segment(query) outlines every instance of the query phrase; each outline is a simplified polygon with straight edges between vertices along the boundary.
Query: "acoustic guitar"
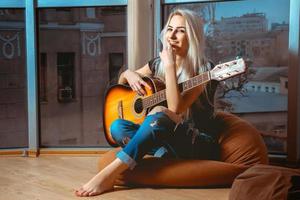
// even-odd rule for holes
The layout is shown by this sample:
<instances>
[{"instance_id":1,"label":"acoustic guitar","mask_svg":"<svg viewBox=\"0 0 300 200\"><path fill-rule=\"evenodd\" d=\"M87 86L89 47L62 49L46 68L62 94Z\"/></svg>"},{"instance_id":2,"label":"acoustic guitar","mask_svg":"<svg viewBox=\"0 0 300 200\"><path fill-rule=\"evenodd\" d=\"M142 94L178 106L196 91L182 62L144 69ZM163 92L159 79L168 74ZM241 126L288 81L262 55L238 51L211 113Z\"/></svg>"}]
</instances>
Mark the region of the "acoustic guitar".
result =
<instances>
[{"instance_id":1,"label":"acoustic guitar","mask_svg":"<svg viewBox=\"0 0 300 200\"><path fill-rule=\"evenodd\" d=\"M108 142L111 146L118 146L111 135L110 128L111 124L117 119L123 119L131 121L135 123L141 124L145 118L147 114L154 106L162 104L166 104L166 99L165 86L163 82L159 79L154 77L143 77L143 80L149 84L152 90L145 87L146 95L142 96L136 92L131 89L128 85L124 85L118 84L111 86L106 92L103 109L103 121L104 133L106 138ZM246 68L244 60L242 58L220 64L216 65L212 70L205 72L199 75L193 77L188 80L183 82L178 85L181 92L183 92L205 83L211 80L221 81L234 76L241 74L245 72Z\"/></svg>"}]
</instances>

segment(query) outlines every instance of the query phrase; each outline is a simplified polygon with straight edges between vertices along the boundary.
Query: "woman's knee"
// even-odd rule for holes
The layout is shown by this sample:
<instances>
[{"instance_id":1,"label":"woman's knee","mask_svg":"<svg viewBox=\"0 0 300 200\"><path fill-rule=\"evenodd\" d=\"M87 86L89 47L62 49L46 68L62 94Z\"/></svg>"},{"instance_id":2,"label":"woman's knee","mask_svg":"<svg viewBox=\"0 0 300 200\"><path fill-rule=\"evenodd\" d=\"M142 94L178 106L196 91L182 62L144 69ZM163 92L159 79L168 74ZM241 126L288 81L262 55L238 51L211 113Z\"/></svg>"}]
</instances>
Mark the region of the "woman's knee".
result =
<instances>
[{"instance_id":1,"label":"woman's knee","mask_svg":"<svg viewBox=\"0 0 300 200\"><path fill-rule=\"evenodd\" d=\"M121 145L124 137L125 137L125 129L124 131L125 121L122 119L118 119L116 120L111 124L110 131L113 138L117 144Z\"/></svg>"},{"instance_id":2,"label":"woman's knee","mask_svg":"<svg viewBox=\"0 0 300 200\"><path fill-rule=\"evenodd\" d=\"M116 143L123 147L123 146L127 144L132 137L134 136L140 125L134 123L130 121L122 119L118 119L114 121L111 126L110 129L111 134Z\"/></svg>"},{"instance_id":3,"label":"woman's knee","mask_svg":"<svg viewBox=\"0 0 300 200\"><path fill-rule=\"evenodd\" d=\"M173 122L178 123L182 121L182 115L178 114L177 114L173 112L167 108L163 106L157 106L153 108L148 114L148 116L151 115L159 114L163 113L167 115L169 119L171 119Z\"/></svg>"},{"instance_id":4,"label":"woman's knee","mask_svg":"<svg viewBox=\"0 0 300 200\"><path fill-rule=\"evenodd\" d=\"M169 117L167 113L163 112L157 112L157 113L150 115L147 116L148 120L149 118L150 126L154 127L154 125L157 125L165 127L167 126L168 127L176 124L175 123L170 117Z\"/></svg>"},{"instance_id":5,"label":"woman's knee","mask_svg":"<svg viewBox=\"0 0 300 200\"><path fill-rule=\"evenodd\" d=\"M175 122L170 119L164 112L157 112L157 113L150 115L148 115L146 120L145 121L146 124L143 127L142 125L143 129L147 129L149 130L144 132L147 132L157 139L161 139L164 138L172 133L176 124L175 123Z\"/></svg>"}]
</instances>

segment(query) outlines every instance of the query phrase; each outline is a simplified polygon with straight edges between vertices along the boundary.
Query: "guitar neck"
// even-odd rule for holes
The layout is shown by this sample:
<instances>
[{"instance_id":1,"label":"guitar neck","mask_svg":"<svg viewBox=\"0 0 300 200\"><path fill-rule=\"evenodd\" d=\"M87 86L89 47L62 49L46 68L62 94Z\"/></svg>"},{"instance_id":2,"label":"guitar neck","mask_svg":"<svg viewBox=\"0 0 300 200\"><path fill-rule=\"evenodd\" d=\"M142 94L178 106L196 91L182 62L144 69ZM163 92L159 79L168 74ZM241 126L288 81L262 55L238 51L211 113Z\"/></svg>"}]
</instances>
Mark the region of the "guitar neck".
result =
<instances>
[{"instance_id":1,"label":"guitar neck","mask_svg":"<svg viewBox=\"0 0 300 200\"><path fill-rule=\"evenodd\" d=\"M178 85L180 92L184 92L207 82L210 80L210 71L206 72L205 72L192 78L179 84ZM165 89L154 93L154 94L143 99L143 104L144 108L149 108L158 104L166 100L166 89Z\"/></svg>"}]
</instances>

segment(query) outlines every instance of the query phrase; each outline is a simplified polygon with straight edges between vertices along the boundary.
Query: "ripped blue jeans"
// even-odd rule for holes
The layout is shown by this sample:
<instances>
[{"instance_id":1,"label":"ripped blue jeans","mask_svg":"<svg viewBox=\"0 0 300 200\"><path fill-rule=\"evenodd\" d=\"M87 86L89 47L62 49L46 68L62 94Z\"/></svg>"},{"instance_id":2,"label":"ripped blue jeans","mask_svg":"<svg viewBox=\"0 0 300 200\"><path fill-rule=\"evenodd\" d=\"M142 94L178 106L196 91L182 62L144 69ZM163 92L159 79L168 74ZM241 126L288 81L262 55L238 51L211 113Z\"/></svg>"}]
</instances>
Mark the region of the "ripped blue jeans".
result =
<instances>
[{"instance_id":1,"label":"ripped blue jeans","mask_svg":"<svg viewBox=\"0 0 300 200\"><path fill-rule=\"evenodd\" d=\"M215 143L209 136L205 135L198 137L197 141L187 132L188 126L187 124L180 124L177 128L175 122L170 119L164 112L159 112L147 116L141 125L122 119L118 119L113 122L110 129L113 138L123 149L117 153L117 156L120 160L128 165L130 169L133 169L136 165L138 161L142 159L145 154L154 154L160 157L166 153L169 157L180 158L185 158L214 159L214 156L208 155L204 155L203 153L216 150Z\"/></svg>"}]
</instances>

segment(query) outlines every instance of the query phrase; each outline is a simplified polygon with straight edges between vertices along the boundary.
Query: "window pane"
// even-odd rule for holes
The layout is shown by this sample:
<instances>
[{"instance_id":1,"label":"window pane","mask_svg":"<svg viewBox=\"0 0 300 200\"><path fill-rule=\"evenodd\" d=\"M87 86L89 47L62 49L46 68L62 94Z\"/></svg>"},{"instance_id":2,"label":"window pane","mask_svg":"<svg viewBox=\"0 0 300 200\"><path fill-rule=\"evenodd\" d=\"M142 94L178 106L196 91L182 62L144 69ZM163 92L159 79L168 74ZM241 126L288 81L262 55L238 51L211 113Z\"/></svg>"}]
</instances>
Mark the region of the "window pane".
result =
<instances>
[{"instance_id":1,"label":"window pane","mask_svg":"<svg viewBox=\"0 0 300 200\"><path fill-rule=\"evenodd\" d=\"M74 70L74 66L75 54L73 53L58 53L57 56L57 67L58 87L57 85L58 91L58 102L69 102L73 99L75 99L75 95L74 78L75 77Z\"/></svg>"},{"instance_id":2,"label":"window pane","mask_svg":"<svg viewBox=\"0 0 300 200\"><path fill-rule=\"evenodd\" d=\"M27 98L26 93L27 89L26 84L26 75L25 52L24 14L24 10L20 9L0 9L0 128L0 148L4 148L27 147L28 145L27 111Z\"/></svg>"},{"instance_id":3,"label":"window pane","mask_svg":"<svg viewBox=\"0 0 300 200\"><path fill-rule=\"evenodd\" d=\"M287 122L288 64L289 4L289 0L277 0L275 4L273 0L246 0L242 1L228 1L212 3L196 3L177 5L164 5L164 21L173 8L184 7L194 10L203 16L205 24L206 44L206 50L208 58L216 64L234 59L238 56L244 58L248 66L247 72L243 75L237 78L228 79L224 82L220 83L216 97L218 109L233 113L247 120L257 127L264 138L270 152L277 153L286 153Z\"/></svg>"},{"instance_id":4,"label":"window pane","mask_svg":"<svg viewBox=\"0 0 300 200\"><path fill-rule=\"evenodd\" d=\"M45 147L82 146L90 147L95 146L108 146L103 132L102 117L102 108L105 90L116 77L120 68L127 62L126 43L127 39L126 26L126 7L123 6L119 7L100 7L78 8L39 9L38 13L39 17L39 48L40 90L41 134L41 145Z\"/></svg>"}]
</instances>

